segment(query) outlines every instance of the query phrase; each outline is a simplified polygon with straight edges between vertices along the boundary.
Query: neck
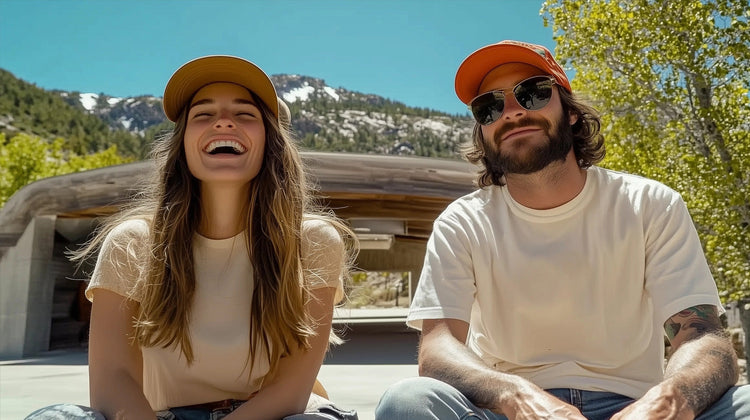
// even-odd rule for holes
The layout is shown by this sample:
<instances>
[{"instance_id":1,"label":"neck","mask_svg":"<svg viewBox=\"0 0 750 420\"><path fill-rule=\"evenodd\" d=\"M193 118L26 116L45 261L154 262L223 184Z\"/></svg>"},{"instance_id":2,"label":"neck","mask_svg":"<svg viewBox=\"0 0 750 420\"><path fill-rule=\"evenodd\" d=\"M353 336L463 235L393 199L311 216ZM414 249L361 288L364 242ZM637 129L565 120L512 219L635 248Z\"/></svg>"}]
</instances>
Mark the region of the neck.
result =
<instances>
[{"instance_id":1,"label":"neck","mask_svg":"<svg viewBox=\"0 0 750 420\"><path fill-rule=\"evenodd\" d=\"M539 210L551 209L562 205L572 200L582 191L586 180L586 171L580 168L577 163L574 152L571 150L564 161L552 163L543 169L531 174L505 174L508 191L515 201L526 207Z\"/></svg>"},{"instance_id":2,"label":"neck","mask_svg":"<svg viewBox=\"0 0 750 420\"><path fill-rule=\"evenodd\" d=\"M245 229L246 212L245 205L249 191L249 185L239 186L226 186L206 185L204 182L201 186L201 218L198 233L210 239L224 239L233 237Z\"/></svg>"}]
</instances>

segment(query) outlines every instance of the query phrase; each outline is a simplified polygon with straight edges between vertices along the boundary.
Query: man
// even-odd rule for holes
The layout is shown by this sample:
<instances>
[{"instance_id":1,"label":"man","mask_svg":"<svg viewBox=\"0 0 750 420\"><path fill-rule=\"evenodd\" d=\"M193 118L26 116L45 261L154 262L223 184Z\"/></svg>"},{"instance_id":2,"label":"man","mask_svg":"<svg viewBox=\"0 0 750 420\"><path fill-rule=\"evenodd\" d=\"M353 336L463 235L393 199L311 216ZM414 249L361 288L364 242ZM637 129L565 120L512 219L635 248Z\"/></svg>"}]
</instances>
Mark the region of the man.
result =
<instances>
[{"instance_id":1,"label":"man","mask_svg":"<svg viewBox=\"0 0 750 420\"><path fill-rule=\"evenodd\" d=\"M481 48L466 58L457 71L455 86L459 99L468 105L477 122L472 147L465 153L468 160L483 166L478 178L479 190L455 201L435 221L418 287L407 322L422 332L419 354L420 378L410 378L391 387L379 402L375 417L382 420L457 419L713 419L750 418L747 387L733 387L738 377L736 356L719 322L720 301L690 216L679 194L658 182L593 166L605 156L597 112L575 99L564 71L545 47L514 41L505 41ZM671 342L672 354L664 369L664 333Z\"/></svg>"}]
</instances>

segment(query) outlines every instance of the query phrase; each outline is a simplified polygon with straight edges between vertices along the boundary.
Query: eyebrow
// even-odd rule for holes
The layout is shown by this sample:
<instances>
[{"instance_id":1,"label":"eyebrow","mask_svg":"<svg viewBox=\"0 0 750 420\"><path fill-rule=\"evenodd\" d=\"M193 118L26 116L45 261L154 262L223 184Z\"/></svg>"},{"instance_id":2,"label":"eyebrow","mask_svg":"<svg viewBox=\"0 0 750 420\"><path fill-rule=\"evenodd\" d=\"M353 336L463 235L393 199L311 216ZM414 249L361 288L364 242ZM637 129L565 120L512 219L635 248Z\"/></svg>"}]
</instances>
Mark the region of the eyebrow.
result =
<instances>
[{"instance_id":1,"label":"eyebrow","mask_svg":"<svg viewBox=\"0 0 750 420\"><path fill-rule=\"evenodd\" d=\"M214 99L206 98L190 104L189 108L192 108L199 105L210 104L215 103ZM254 105L252 106L258 107L259 106L252 101L247 99L237 98L232 101L233 104L243 104Z\"/></svg>"}]
</instances>

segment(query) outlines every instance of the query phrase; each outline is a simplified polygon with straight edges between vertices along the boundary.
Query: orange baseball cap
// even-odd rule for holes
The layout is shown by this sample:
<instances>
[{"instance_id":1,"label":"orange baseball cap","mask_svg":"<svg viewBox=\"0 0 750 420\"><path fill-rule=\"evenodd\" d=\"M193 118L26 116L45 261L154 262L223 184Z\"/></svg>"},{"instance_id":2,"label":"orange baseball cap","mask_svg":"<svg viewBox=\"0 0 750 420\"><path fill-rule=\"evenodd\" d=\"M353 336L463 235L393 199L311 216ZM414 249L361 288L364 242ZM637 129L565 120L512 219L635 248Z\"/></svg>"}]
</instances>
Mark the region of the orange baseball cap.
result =
<instances>
[{"instance_id":1,"label":"orange baseball cap","mask_svg":"<svg viewBox=\"0 0 750 420\"><path fill-rule=\"evenodd\" d=\"M570 83L562 68L555 60L550 51L545 46L510 40L505 40L498 43L483 47L470 54L460 65L455 78L455 90L458 97L462 102L468 105L477 95L480 84L488 73L498 66L509 63L525 63L538 68L553 76L557 83L571 93Z\"/></svg>"},{"instance_id":2,"label":"orange baseball cap","mask_svg":"<svg viewBox=\"0 0 750 420\"><path fill-rule=\"evenodd\" d=\"M181 66L170 78L165 88L163 99L163 108L168 120L175 122L183 109L197 91L208 84L219 82L235 83L248 89L258 96L272 112L278 120L279 116L279 105L275 89L269 77L254 63L239 57L223 55L212 55L194 59Z\"/></svg>"}]
</instances>

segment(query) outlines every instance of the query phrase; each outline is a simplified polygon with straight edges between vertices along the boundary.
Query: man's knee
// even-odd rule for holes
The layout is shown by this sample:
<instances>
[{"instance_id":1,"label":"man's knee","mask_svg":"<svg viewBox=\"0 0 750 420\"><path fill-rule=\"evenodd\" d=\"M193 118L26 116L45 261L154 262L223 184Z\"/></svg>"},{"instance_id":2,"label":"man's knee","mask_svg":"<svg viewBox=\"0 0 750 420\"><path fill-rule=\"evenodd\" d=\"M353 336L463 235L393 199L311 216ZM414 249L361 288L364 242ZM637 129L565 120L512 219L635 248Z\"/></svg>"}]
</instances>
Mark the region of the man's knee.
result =
<instances>
[{"instance_id":1,"label":"man's knee","mask_svg":"<svg viewBox=\"0 0 750 420\"><path fill-rule=\"evenodd\" d=\"M698 420L720 419L737 420L741 419L746 420L750 420L750 385L731 387L719 400L698 416Z\"/></svg>"},{"instance_id":2,"label":"man's knee","mask_svg":"<svg viewBox=\"0 0 750 420\"><path fill-rule=\"evenodd\" d=\"M376 408L375 415L376 419L393 419L406 418L407 412L410 408L414 408L418 401L424 401L431 387L431 381L435 381L434 379L422 377L413 377L404 379L390 386L382 396Z\"/></svg>"},{"instance_id":3,"label":"man's knee","mask_svg":"<svg viewBox=\"0 0 750 420\"><path fill-rule=\"evenodd\" d=\"M744 386L731 387L723 399L729 399L731 402L731 411L734 419L750 419L750 385L742 385Z\"/></svg>"},{"instance_id":4,"label":"man's knee","mask_svg":"<svg viewBox=\"0 0 750 420\"><path fill-rule=\"evenodd\" d=\"M453 387L441 381L425 377L416 377L402 380L389 387L380 400L376 408L375 415L376 420L398 420L402 419L417 420L422 420L448 418L461 418L473 410L470 402Z\"/></svg>"}]
</instances>

